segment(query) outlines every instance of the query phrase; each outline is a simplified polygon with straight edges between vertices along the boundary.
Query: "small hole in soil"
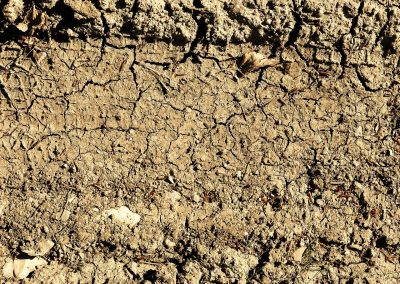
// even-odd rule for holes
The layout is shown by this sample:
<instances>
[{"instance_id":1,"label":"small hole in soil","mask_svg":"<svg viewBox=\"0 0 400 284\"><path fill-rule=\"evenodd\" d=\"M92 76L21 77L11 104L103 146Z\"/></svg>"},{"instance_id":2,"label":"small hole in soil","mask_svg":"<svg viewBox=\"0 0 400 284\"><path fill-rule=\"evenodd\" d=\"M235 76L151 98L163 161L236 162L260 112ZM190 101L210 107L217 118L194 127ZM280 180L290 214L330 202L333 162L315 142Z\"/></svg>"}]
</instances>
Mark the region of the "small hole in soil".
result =
<instances>
[{"instance_id":1,"label":"small hole in soil","mask_svg":"<svg viewBox=\"0 0 400 284\"><path fill-rule=\"evenodd\" d=\"M371 258L372 256L372 252L370 248L368 248L364 254L364 257L367 258Z\"/></svg>"},{"instance_id":2,"label":"small hole in soil","mask_svg":"<svg viewBox=\"0 0 400 284\"><path fill-rule=\"evenodd\" d=\"M153 282L157 280L157 271L152 269L151 269L147 271L146 272L143 276L145 281L146 280L151 281Z\"/></svg>"},{"instance_id":3,"label":"small hole in soil","mask_svg":"<svg viewBox=\"0 0 400 284\"><path fill-rule=\"evenodd\" d=\"M386 236L383 236L379 237L376 241L376 247L379 248L384 248L388 246L387 242L387 238Z\"/></svg>"},{"instance_id":4,"label":"small hole in soil","mask_svg":"<svg viewBox=\"0 0 400 284\"><path fill-rule=\"evenodd\" d=\"M102 245L107 249L108 249L109 252L113 252L115 251L117 247L116 245L106 241L101 242Z\"/></svg>"},{"instance_id":5,"label":"small hole in soil","mask_svg":"<svg viewBox=\"0 0 400 284\"><path fill-rule=\"evenodd\" d=\"M124 0L119 0L117 1L116 2L116 8L121 9L126 8L126 4Z\"/></svg>"}]
</instances>

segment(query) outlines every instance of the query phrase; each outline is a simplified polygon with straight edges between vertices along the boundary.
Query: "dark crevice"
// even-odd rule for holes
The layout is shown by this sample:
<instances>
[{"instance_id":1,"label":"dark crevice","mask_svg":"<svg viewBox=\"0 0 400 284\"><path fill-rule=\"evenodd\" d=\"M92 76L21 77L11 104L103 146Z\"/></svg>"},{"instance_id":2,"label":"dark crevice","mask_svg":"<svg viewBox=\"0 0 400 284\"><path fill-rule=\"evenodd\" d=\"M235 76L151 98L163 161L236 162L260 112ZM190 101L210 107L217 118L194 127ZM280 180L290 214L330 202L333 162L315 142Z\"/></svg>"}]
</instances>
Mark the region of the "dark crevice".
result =
<instances>
[{"instance_id":1,"label":"dark crevice","mask_svg":"<svg viewBox=\"0 0 400 284\"><path fill-rule=\"evenodd\" d=\"M15 112L15 116L17 121L21 120L20 119L19 113L18 110L13 103L12 99L11 98L6 89L5 85L3 85L0 81L0 92L3 97L4 97L6 101L8 106L14 108Z\"/></svg>"},{"instance_id":2,"label":"dark crevice","mask_svg":"<svg viewBox=\"0 0 400 284\"><path fill-rule=\"evenodd\" d=\"M334 44L335 48L337 49L341 56L340 65L342 68L341 73L338 78L340 79L343 78L345 72L345 68L347 64L347 55L344 49L344 35L342 35L340 39Z\"/></svg>"},{"instance_id":3,"label":"dark crevice","mask_svg":"<svg viewBox=\"0 0 400 284\"><path fill-rule=\"evenodd\" d=\"M122 9L126 8L126 2L123 0L117 0L115 4L117 9Z\"/></svg>"},{"instance_id":4,"label":"dark crevice","mask_svg":"<svg viewBox=\"0 0 400 284\"><path fill-rule=\"evenodd\" d=\"M271 51L269 58L275 58L277 54L278 48L279 50L280 45L279 41L275 41L272 46Z\"/></svg>"},{"instance_id":5,"label":"dark crevice","mask_svg":"<svg viewBox=\"0 0 400 284\"><path fill-rule=\"evenodd\" d=\"M390 54L395 54L396 52L395 47L394 49L394 44L396 40L396 36L387 36L382 39L381 44L383 52L383 56L386 57Z\"/></svg>"},{"instance_id":6,"label":"dark crevice","mask_svg":"<svg viewBox=\"0 0 400 284\"><path fill-rule=\"evenodd\" d=\"M0 91L2 95L3 95L6 100L9 107L13 106L12 105L12 103L11 98L6 90L5 86L1 83L0 84Z\"/></svg>"},{"instance_id":7,"label":"dark crevice","mask_svg":"<svg viewBox=\"0 0 400 284\"><path fill-rule=\"evenodd\" d=\"M262 81L264 72L264 69L261 69L259 72L257 80L255 85L256 87L256 89L258 89Z\"/></svg>"},{"instance_id":8,"label":"dark crevice","mask_svg":"<svg viewBox=\"0 0 400 284\"><path fill-rule=\"evenodd\" d=\"M369 214L368 211L368 204L363 194L361 194L358 199L359 207L359 213L361 213L364 219L367 219Z\"/></svg>"},{"instance_id":9,"label":"dark crevice","mask_svg":"<svg viewBox=\"0 0 400 284\"><path fill-rule=\"evenodd\" d=\"M337 49L341 56L340 65L342 69L341 73L338 78L341 79L344 77L345 69L347 66L347 55L344 48L345 34L343 34L340 38L339 40L334 43L335 48ZM354 36L355 34L355 29L358 25L359 18L362 13L364 6L364 0L362 0L360 3L357 14L352 20L352 23L350 28L349 33Z\"/></svg>"},{"instance_id":10,"label":"dark crevice","mask_svg":"<svg viewBox=\"0 0 400 284\"><path fill-rule=\"evenodd\" d=\"M14 26L10 26L4 30L0 35L0 43L5 43L9 41L15 41L23 35L23 33L15 27Z\"/></svg>"},{"instance_id":11,"label":"dark crevice","mask_svg":"<svg viewBox=\"0 0 400 284\"><path fill-rule=\"evenodd\" d=\"M101 20L103 28L103 32L101 35L101 47L100 49L101 53L100 58L97 63L97 67L100 64L103 58L103 56L105 52L105 48L107 45L107 39L110 35L110 28L104 15L104 13L100 4L99 0L97 0L93 2L97 10L101 11Z\"/></svg>"},{"instance_id":12,"label":"dark crevice","mask_svg":"<svg viewBox=\"0 0 400 284\"><path fill-rule=\"evenodd\" d=\"M50 16L54 15L58 15L62 18L60 22L50 32L53 39L59 42L65 42L69 41L69 35L65 32L69 29L75 30L74 28L88 21L85 19L79 20L75 19L74 13L73 9L64 3L64 1L58 1L52 9L48 11L48 15Z\"/></svg>"},{"instance_id":13,"label":"dark crevice","mask_svg":"<svg viewBox=\"0 0 400 284\"><path fill-rule=\"evenodd\" d=\"M172 8L171 3L167 2L166 1L164 8L167 12L169 17L172 17L174 13Z\"/></svg>"},{"instance_id":14,"label":"dark crevice","mask_svg":"<svg viewBox=\"0 0 400 284\"><path fill-rule=\"evenodd\" d=\"M158 277L157 276L157 271L153 269L150 269L146 271L143 276L143 279L151 282L152 283L156 283Z\"/></svg>"},{"instance_id":15,"label":"dark crevice","mask_svg":"<svg viewBox=\"0 0 400 284\"><path fill-rule=\"evenodd\" d=\"M99 64L102 60L103 55L105 52L105 48L107 44L107 38L109 37L110 33L110 29L108 25L105 17L103 11L101 14L101 18L103 26L104 31L102 36L101 51L101 57L99 61Z\"/></svg>"},{"instance_id":16,"label":"dark crevice","mask_svg":"<svg viewBox=\"0 0 400 284\"><path fill-rule=\"evenodd\" d=\"M174 249L177 254L181 257L177 258L172 258L168 260L176 266L178 273L183 273L185 272L184 267L186 263L192 260L199 260L201 257L195 246L188 241L180 240L177 244Z\"/></svg>"},{"instance_id":17,"label":"dark crevice","mask_svg":"<svg viewBox=\"0 0 400 284\"><path fill-rule=\"evenodd\" d=\"M135 16L139 10L139 0L135 0L132 6L131 10L132 14L132 18L136 17Z\"/></svg>"},{"instance_id":18,"label":"dark crevice","mask_svg":"<svg viewBox=\"0 0 400 284\"><path fill-rule=\"evenodd\" d=\"M350 34L354 36L356 34L355 29L358 25L359 18L362 13L364 6L365 3L363 2L366 0L362 0L360 3L357 14L352 20L352 23L350 29Z\"/></svg>"},{"instance_id":19,"label":"dark crevice","mask_svg":"<svg viewBox=\"0 0 400 284\"><path fill-rule=\"evenodd\" d=\"M345 245L344 244L337 241L331 240L326 239L328 238L323 237L319 237L318 240L321 244L323 244L327 246L336 246L341 248Z\"/></svg>"},{"instance_id":20,"label":"dark crevice","mask_svg":"<svg viewBox=\"0 0 400 284\"><path fill-rule=\"evenodd\" d=\"M362 261L368 264L373 255L372 256L372 252L371 248L367 248L362 254L361 257Z\"/></svg>"},{"instance_id":21,"label":"dark crevice","mask_svg":"<svg viewBox=\"0 0 400 284\"><path fill-rule=\"evenodd\" d=\"M298 38L301 30L301 27L303 23L303 21L300 15L299 10L295 2L295 0L293 0L293 7L292 14L295 20L295 24L289 35L288 39L284 46L287 47L294 45Z\"/></svg>"},{"instance_id":22,"label":"dark crevice","mask_svg":"<svg viewBox=\"0 0 400 284\"><path fill-rule=\"evenodd\" d=\"M393 186L393 181L390 176L385 175L380 173L377 173L377 176L381 181L385 187L390 188Z\"/></svg>"},{"instance_id":23,"label":"dark crevice","mask_svg":"<svg viewBox=\"0 0 400 284\"><path fill-rule=\"evenodd\" d=\"M386 35L386 32L389 26L391 19L393 15L393 11L390 11L389 7L386 8L387 19L385 23L379 32L375 41L374 46L375 48L380 42L383 52L383 56L386 57L390 54L394 54L395 52L394 43L396 39L395 35L389 36L391 35Z\"/></svg>"},{"instance_id":24,"label":"dark crevice","mask_svg":"<svg viewBox=\"0 0 400 284\"><path fill-rule=\"evenodd\" d=\"M158 66L162 66L164 70L168 69L171 65L171 63L165 62L159 62L147 60L145 60L144 63L148 63L149 64Z\"/></svg>"},{"instance_id":25,"label":"dark crevice","mask_svg":"<svg viewBox=\"0 0 400 284\"><path fill-rule=\"evenodd\" d=\"M135 68L135 64L139 64L138 63L136 60L136 47L134 46L131 48L133 49L134 59L132 63L129 68L132 74L134 83L135 84L134 87L137 88L138 88L139 84L138 85L137 74ZM141 95L141 92L139 92L139 95ZM136 104L135 105L136 107Z\"/></svg>"},{"instance_id":26,"label":"dark crevice","mask_svg":"<svg viewBox=\"0 0 400 284\"><path fill-rule=\"evenodd\" d=\"M204 8L200 0L193 0L193 5L196 9L191 11L193 19L196 21L197 25L197 29L195 39L191 42L190 47L188 52L184 54L183 58L181 59L180 63L185 63L189 57L190 58L191 58L194 63L201 63L201 61L199 57L195 52L196 49L200 43L206 39L207 29L207 20L202 13L198 10L197 9L201 9Z\"/></svg>"},{"instance_id":27,"label":"dark crevice","mask_svg":"<svg viewBox=\"0 0 400 284\"><path fill-rule=\"evenodd\" d=\"M384 234L383 236L380 236L376 241L376 247L379 248L384 248L388 247L387 238Z\"/></svg>"},{"instance_id":28,"label":"dark crevice","mask_svg":"<svg viewBox=\"0 0 400 284\"><path fill-rule=\"evenodd\" d=\"M138 38L136 34L131 32L134 30L134 26L132 22L133 22L136 16L139 11L139 0L135 0L133 4L132 5L131 10L130 8L131 13L130 17L124 17L123 23L121 29L120 28L121 33L132 38L136 39Z\"/></svg>"},{"instance_id":29,"label":"dark crevice","mask_svg":"<svg viewBox=\"0 0 400 284\"><path fill-rule=\"evenodd\" d=\"M269 262L270 253L270 249L267 249L266 251L259 256L257 265L252 269L249 271L248 276L248 280L254 279L261 270L265 263Z\"/></svg>"}]
</instances>

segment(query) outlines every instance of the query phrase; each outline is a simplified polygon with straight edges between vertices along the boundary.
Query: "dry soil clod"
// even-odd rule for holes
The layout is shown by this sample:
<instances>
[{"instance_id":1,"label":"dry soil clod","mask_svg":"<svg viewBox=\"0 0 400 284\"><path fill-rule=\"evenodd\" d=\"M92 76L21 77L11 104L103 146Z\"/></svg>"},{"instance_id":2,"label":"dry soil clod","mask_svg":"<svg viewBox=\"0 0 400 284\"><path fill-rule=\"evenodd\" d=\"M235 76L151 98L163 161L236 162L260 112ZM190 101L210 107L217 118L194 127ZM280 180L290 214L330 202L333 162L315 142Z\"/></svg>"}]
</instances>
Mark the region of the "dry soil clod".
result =
<instances>
[{"instance_id":1,"label":"dry soil clod","mask_svg":"<svg viewBox=\"0 0 400 284\"><path fill-rule=\"evenodd\" d=\"M11 23L13 23L21 16L24 9L24 1L20 0L10 0L4 7L2 11L5 18Z\"/></svg>"},{"instance_id":2,"label":"dry soil clod","mask_svg":"<svg viewBox=\"0 0 400 284\"><path fill-rule=\"evenodd\" d=\"M271 59L260 53L254 52L249 52L242 55L242 56L237 59L237 65L241 73L244 74L258 70L258 69L270 66L274 66L278 64L280 62L276 59Z\"/></svg>"}]
</instances>

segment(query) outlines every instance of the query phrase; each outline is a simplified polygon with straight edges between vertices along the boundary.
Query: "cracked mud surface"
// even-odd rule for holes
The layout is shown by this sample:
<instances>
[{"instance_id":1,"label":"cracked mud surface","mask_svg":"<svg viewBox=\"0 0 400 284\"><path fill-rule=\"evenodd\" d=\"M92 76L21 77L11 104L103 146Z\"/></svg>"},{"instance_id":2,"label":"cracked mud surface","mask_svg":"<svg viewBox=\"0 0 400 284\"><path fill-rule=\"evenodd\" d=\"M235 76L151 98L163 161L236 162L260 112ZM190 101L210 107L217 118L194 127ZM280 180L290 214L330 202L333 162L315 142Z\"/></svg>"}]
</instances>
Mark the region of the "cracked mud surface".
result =
<instances>
[{"instance_id":1,"label":"cracked mud surface","mask_svg":"<svg viewBox=\"0 0 400 284\"><path fill-rule=\"evenodd\" d=\"M169 1L132 0L106 1L38 0L28 4L17 0L4 1L0 2L0 235L0 265L3 269L2 282L18 282L5 269L15 259L29 259L24 251L33 248L41 240L51 240L55 245L41 257L47 262L20 281L29 283L399 283L400 211L399 206L400 98L399 94L400 6L396 1L262 1L195 0ZM263 54L280 63L241 75L236 65L236 58L253 51ZM133 227L104 216L105 211L122 206L139 215L141 220Z\"/></svg>"}]
</instances>

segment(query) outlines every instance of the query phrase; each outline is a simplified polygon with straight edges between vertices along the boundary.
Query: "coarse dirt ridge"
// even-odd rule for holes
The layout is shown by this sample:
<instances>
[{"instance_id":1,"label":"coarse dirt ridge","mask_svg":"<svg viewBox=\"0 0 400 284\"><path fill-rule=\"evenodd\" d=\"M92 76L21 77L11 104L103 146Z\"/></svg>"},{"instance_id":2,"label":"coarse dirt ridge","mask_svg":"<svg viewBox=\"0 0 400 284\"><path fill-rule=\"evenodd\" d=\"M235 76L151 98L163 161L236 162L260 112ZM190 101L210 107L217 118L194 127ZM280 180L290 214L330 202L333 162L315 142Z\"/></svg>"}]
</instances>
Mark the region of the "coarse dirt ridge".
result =
<instances>
[{"instance_id":1,"label":"coarse dirt ridge","mask_svg":"<svg viewBox=\"0 0 400 284\"><path fill-rule=\"evenodd\" d=\"M0 269L0 283L376 283L400 283L400 94L400 3L396 0L275 0L32 0L0 0Z\"/></svg>"}]
</instances>

